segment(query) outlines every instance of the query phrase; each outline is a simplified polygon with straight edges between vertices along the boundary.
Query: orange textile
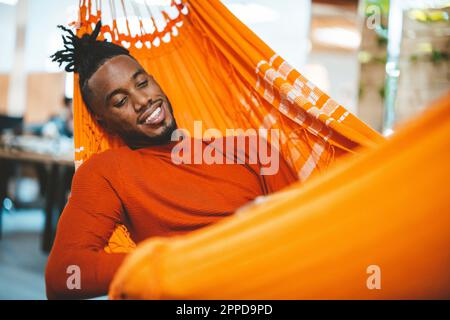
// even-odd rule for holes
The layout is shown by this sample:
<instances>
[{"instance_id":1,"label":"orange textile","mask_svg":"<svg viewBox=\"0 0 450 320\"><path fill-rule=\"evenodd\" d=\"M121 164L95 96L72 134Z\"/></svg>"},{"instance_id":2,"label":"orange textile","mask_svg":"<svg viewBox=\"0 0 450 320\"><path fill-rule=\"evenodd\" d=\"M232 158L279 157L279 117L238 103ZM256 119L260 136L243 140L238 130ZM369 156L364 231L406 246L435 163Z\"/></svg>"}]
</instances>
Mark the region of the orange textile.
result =
<instances>
[{"instance_id":1,"label":"orange textile","mask_svg":"<svg viewBox=\"0 0 450 320\"><path fill-rule=\"evenodd\" d=\"M334 160L346 154L356 152L361 147L373 147L383 141L383 137L370 128L323 92L280 57L239 20L218 0L173 0L170 7L160 11L160 16L164 16L165 26L155 24L154 13L147 7L150 19L129 1L122 1L111 9L112 22L103 21L102 36L109 38L117 44L128 44L130 52L159 83L171 101L179 127L187 129L192 134L194 121L201 121L204 130L212 128L220 130L226 136L226 129L278 129L280 133L280 147L282 155L297 174L299 181L304 182L315 174L325 171ZM118 138L107 135L98 125L83 103L75 74L74 101L74 126L75 158L77 167L94 154L124 144ZM81 0L77 33L81 35L92 30L94 24L102 18L101 1ZM111 247L104 248L108 252L122 251L134 246L118 229ZM131 35L128 16L135 14L139 20L140 34ZM126 33L119 31L117 17L121 7L126 20Z\"/></svg>"},{"instance_id":2,"label":"orange textile","mask_svg":"<svg viewBox=\"0 0 450 320\"><path fill-rule=\"evenodd\" d=\"M194 121L202 121L203 129L216 128L226 135L226 129L272 128L281 130L281 150L285 159L298 174L300 180L305 181L315 173L325 170L334 159L360 146L373 146L384 140L381 136L367 126L305 78L272 50L241 22L218 0L190 0L186 1L172 1L171 7L160 12L165 21L165 27L157 26L155 30L148 32L152 19L144 20L143 14L133 6L131 1L123 1L115 9L121 8L126 17L128 33L120 33L116 22L103 21L102 35L119 44L129 44L131 53L159 83L171 101L179 127L188 129L192 134ZM107 135L97 124L83 105L79 89L76 84L74 97L75 157L78 165L93 154L123 144L118 139ZM94 5L98 1L82 0L80 6L79 35L92 31L92 25L102 18L102 10ZM128 16L139 16L141 34L130 36ZM114 12L110 15L114 18L118 14ZM137 49L138 44L145 44Z\"/></svg>"},{"instance_id":3,"label":"orange textile","mask_svg":"<svg viewBox=\"0 0 450 320\"><path fill-rule=\"evenodd\" d=\"M281 158L278 172L273 175L260 175L262 165L260 161L250 161L251 154L239 148L235 140L235 149L230 151L228 156L242 159L239 164L237 160L230 164L184 164L174 165L172 161L172 148L179 146L177 142L133 150L126 146L106 151L92 157L78 169L74 177L70 198L59 221L56 238L48 262L46 272L47 292L48 298L83 298L106 295L112 277L127 253L133 249L124 247L123 243L141 242L150 237L171 237L202 228L233 214L236 210L259 196L265 196L280 190L296 181L296 174ZM70 290L67 286L67 268L70 264L78 266L81 271L81 290ZM218 147L215 139L215 151L225 154L224 150ZM205 150L214 143L199 143ZM125 227L132 237L125 237ZM109 242L108 248L104 250L105 245ZM194 140L189 140L193 146Z\"/></svg>"},{"instance_id":4,"label":"orange textile","mask_svg":"<svg viewBox=\"0 0 450 320\"><path fill-rule=\"evenodd\" d=\"M381 299L450 298L450 231L450 194L447 186L450 178L450 93L428 112L401 130L389 140L376 148L342 162L325 174L314 178L302 185L298 182L287 189L271 196L264 204L250 207L214 225L190 234L170 239L160 238L147 240L126 258L114 278L110 291L110 298L183 299ZM377 281L370 278L376 271ZM378 281L377 289L371 286Z\"/></svg>"}]
</instances>

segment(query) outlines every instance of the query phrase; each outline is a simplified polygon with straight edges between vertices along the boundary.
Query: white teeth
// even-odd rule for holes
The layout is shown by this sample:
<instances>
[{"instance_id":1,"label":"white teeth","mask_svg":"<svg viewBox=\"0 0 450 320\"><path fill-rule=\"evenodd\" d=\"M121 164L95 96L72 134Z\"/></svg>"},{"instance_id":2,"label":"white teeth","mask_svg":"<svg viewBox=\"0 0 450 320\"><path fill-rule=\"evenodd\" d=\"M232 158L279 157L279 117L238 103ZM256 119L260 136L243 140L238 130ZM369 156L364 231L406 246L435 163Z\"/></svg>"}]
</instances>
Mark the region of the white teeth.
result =
<instances>
[{"instance_id":1,"label":"white teeth","mask_svg":"<svg viewBox=\"0 0 450 320\"><path fill-rule=\"evenodd\" d=\"M161 107L157 107L159 108L156 108L154 112L147 118L145 122L148 123L154 120L160 115L161 111Z\"/></svg>"}]
</instances>

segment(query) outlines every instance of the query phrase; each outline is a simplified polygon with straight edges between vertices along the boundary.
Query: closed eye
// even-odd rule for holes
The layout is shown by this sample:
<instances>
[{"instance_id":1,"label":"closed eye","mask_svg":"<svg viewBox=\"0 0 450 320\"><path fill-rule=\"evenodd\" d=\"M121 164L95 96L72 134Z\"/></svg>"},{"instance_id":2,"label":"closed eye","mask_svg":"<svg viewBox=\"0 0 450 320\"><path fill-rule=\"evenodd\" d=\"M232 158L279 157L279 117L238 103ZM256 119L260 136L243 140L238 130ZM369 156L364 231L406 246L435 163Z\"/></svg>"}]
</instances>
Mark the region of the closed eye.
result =
<instances>
[{"instance_id":1,"label":"closed eye","mask_svg":"<svg viewBox=\"0 0 450 320\"><path fill-rule=\"evenodd\" d=\"M127 101L127 97L122 98L119 102L118 102L114 104L114 107L119 107L123 106L126 102Z\"/></svg>"},{"instance_id":2,"label":"closed eye","mask_svg":"<svg viewBox=\"0 0 450 320\"><path fill-rule=\"evenodd\" d=\"M143 88L147 86L148 84L148 80L144 80L146 81L143 81L138 84L138 88Z\"/></svg>"}]
</instances>

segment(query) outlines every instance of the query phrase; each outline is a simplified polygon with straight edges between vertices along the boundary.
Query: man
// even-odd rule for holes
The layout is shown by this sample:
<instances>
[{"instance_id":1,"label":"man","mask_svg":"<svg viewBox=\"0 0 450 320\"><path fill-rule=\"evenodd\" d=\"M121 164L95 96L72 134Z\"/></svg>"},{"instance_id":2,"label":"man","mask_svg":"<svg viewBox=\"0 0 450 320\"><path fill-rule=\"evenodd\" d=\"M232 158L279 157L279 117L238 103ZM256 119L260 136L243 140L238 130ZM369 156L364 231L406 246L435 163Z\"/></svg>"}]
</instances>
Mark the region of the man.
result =
<instances>
[{"instance_id":1,"label":"man","mask_svg":"<svg viewBox=\"0 0 450 320\"><path fill-rule=\"evenodd\" d=\"M66 71L74 71L78 73L83 100L96 120L108 133L120 136L127 146L94 155L79 168L74 177L70 198L61 216L54 245L48 261L46 272L47 294L49 298L88 298L106 294L112 277L124 258L126 254L108 254L103 250L117 225L125 224L136 244L149 237L178 235L209 225L231 215L240 207L259 196L268 194L281 189L296 180L296 176L281 158L278 172L270 176L260 175L260 163L209 164L173 164L172 149L178 142L170 139L177 126L170 102L154 78L145 71L126 49L111 43L96 40L100 29L99 23L93 33L79 38L63 27L70 35L65 38L65 50L58 51L53 57L59 64L67 62ZM78 286L72 287L67 285L71 270L78 270L81 277ZM240 152L234 152L232 156L238 157Z\"/></svg>"}]
</instances>

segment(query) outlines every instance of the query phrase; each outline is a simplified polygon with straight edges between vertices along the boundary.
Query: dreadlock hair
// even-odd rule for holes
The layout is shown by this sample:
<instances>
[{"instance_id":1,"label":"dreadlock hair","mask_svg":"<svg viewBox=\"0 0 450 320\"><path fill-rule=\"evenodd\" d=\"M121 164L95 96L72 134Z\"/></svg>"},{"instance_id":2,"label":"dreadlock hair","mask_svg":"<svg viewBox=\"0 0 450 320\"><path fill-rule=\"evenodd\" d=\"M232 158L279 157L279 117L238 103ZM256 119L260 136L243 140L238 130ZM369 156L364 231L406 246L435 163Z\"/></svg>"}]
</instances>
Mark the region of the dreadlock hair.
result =
<instances>
[{"instance_id":1,"label":"dreadlock hair","mask_svg":"<svg viewBox=\"0 0 450 320\"><path fill-rule=\"evenodd\" d=\"M79 77L79 85L83 100L90 112L94 112L89 104L89 98L92 92L88 86L88 81L95 72L108 60L119 55L126 55L132 57L127 49L118 45L105 41L96 40L101 30L101 21L99 21L91 34L85 34L80 38L71 30L60 25L58 27L67 33L62 36L64 44L64 50L58 51L50 57L52 61L61 64L66 63L65 71L78 73Z\"/></svg>"}]
</instances>

